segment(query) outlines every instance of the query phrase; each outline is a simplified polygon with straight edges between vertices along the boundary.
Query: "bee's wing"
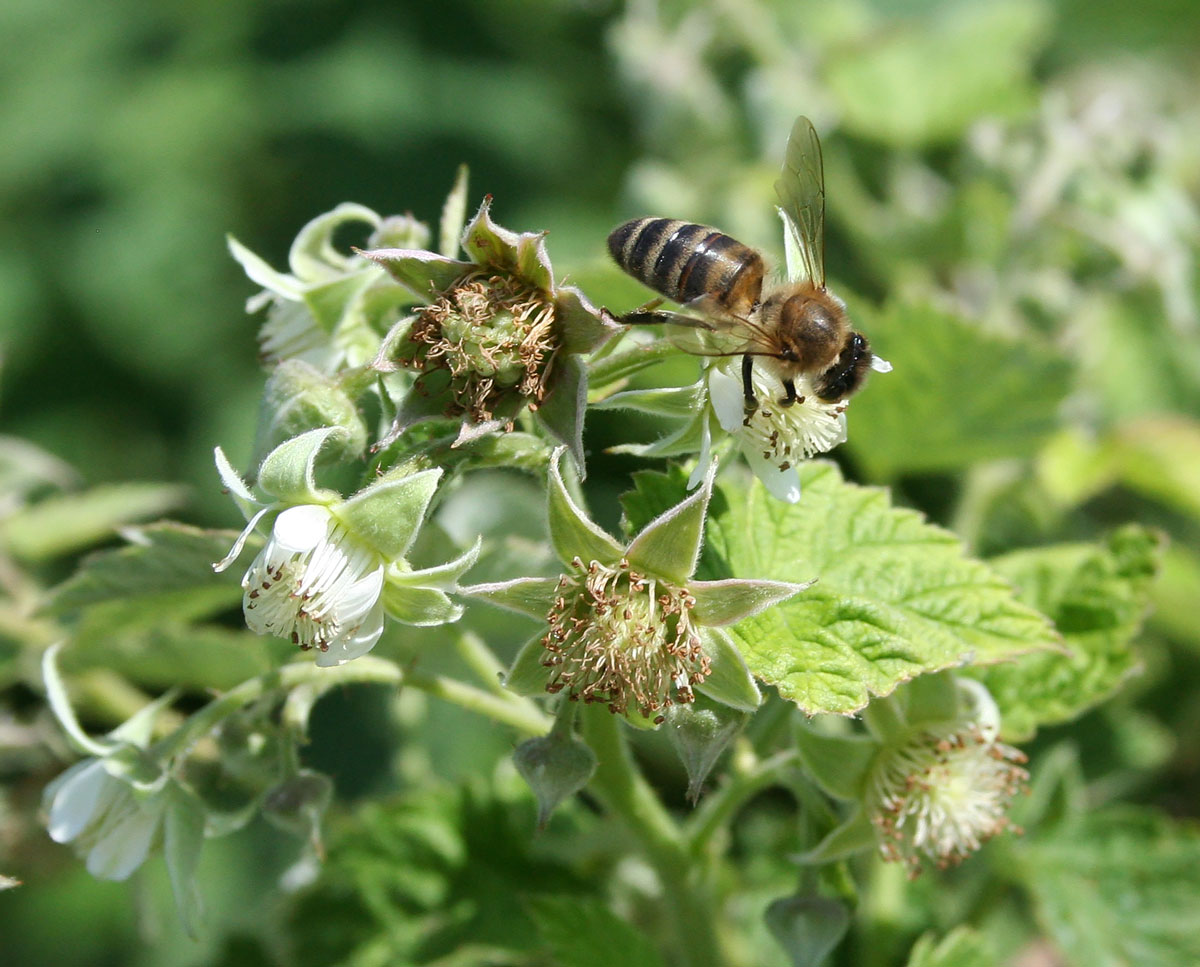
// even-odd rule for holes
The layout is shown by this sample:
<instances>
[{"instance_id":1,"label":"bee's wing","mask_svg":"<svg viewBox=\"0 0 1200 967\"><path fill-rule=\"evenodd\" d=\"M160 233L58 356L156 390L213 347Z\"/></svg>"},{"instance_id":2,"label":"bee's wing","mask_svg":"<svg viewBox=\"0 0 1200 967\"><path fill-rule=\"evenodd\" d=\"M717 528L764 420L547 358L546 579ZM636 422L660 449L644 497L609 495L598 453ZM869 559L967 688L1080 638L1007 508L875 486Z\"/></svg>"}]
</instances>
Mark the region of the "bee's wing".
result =
<instances>
[{"instance_id":1,"label":"bee's wing","mask_svg":"<svg viewBox=\"0 0 1200 967\"><path fill-rule=\"evenodd\" d=\"M765 348L772 345L769 335L755 322L729 314L716 297L710 294L705 294L683 305L683 311L660 310L656 308L645 311L637 310L618 319L626 325L664 324L664 336L676 348L693 355L716 357L748 354L757 355L774 355Z\"/></svg>"},{"instance_id":2,"label":"bee's wing","mask_svg":"<svg viewBox=\"0 0 1200 967\"><path fill-rule=\"evenodd\" d=\"M795 121L788 140L783 167L775 186L786 228L790 281L809 281L819 289L825 287L824 254L824 235L825 201L822 154L819 139L813 125L806 117L800 116Z\"/></svg>"}]
</instances>

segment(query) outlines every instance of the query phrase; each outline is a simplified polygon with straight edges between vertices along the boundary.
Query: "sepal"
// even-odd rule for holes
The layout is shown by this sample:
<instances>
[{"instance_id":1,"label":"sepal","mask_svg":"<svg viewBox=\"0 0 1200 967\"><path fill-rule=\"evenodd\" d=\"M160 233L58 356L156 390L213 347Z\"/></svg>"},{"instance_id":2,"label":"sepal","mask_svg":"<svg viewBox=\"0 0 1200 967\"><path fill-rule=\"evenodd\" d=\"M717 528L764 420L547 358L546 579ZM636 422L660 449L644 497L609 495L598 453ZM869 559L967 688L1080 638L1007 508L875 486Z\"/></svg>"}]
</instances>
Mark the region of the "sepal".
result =
<instances>
[{"instance_id":1,"label":"sepal","mask_svg":"<svg viewBox=\"0 0 1200 967\"><path fill-rule=\"evenodd\" d=\"M878 844L876 829L861 807L856 807L849 818L833 830L813 849L793 857L796 862L806 865L822 865L851 856L856 853L876 848Z\"/></svg>"},{"instance_id":2,"label":"sepal","mask_svg":"<svg viewBox=\"0 0 1200 967\"><path fill-rule=\"evenodd\" d=\"M762 696L753 677L740 653L727 633L721 628L701 628L699 632L711 664L710 674L702 683L696 686L697 691L722 704L741 711L754 712L762 702Z\"/></svg>"},{"instance_id":3,"label":"sepal","mask_svg":"<svg viewBox=\"0 0 1200 967\"><path fill-rule=\"evenodd\" d=\"M546 577L529 577L500 582L465 586L458 589L460 594L481 599L490 604L531 617L544 620L552 607L557 593L558 580Z\"/></svg>"},{"instance_id":4,"label":"sepal","mask_svg":"<svg viewBox=\"0 0 1200 967\"><path fill-rule=\"evenodd\" d=\"M732 578L713 581L693 581L688 583L688 590L697 601L693 613L698 620L709 626L724 626L736 623L788 599L812 586L816 580L798 584L794 583L759 579L742 579Z\"/></svg>"},{"instance_id":5,"label":"sepal","mask_svg":"<svg viewBox=\"0 0 1200 967\"><path fill-rule=\"evenodd\" d=\"M715 461L699 490L646 525L630 544L626 556L634 568L665 577L672 582L684 584L695 570L703 537L705 520L716 468Z\"/></svg>"},{"instance_id":6,"label":"sepal","mask_svg":"<svg viewBox=\"0 0 1200 967\"><path fill-rule=\"evenodd\" d=\"M552 456L549 469L548 506L548 518L551 541L561 561L568 566L576 556L586 563L594 560L606 565L613 565L622 558L624 549L608 534L591 521L577 506L567 491L562 477L561 466L565 448L558 448Z\"/></svg>"},{"instance_id":7,"label":"sepal","mask_svg":"<svg viewBox=\"0 0 1200 967\"><path fill-rule=\"evenodd\" d=\"M867 780L878 749L877 744L867 738L856 736L835 736L819 732L801 721L795 729L794 740L800 759L810 776L824 792L834 798L849 801L861 801Z\"/></svg>"},{"instance_id":8,"label":"sepal","mask_svg":"<svg viewBox=\"0 0 1200 967\"><path fill-rule=\"evenodd\" d=\"M463 607L455 603L441 590L424 587L401 587L391 584L385 584L382 595L385 611L393 617L407 624L419 627L433 626L456 622L463 613Z\"/></svg>"},{"instance_id":9,"label":"sepal","mask_svg":"<svg viewBox=\"0 0 1200 967\"><path fill-rule=\"evenodd\" d=\"M278 446L268 454L260 466L257 482L260 489L285 503L294 504L329 504L337 500L338 495L333 491L317 488L315 481L315 465L321 450L333 438L347 433L339 427L326 427L308 431Z\"/></svg>"},{"instance_id":10,"label":"sepal","mask_svg":"<svg viewBox=\"0 0 1200 967\"><path fill-rule=\"evenodd\" d=\"M544 828L557 805L583 788L594 774L597 764L596 756L586 744L560 729L554 728L548 735L527 740L521 743L513 753L513 762L518 772L530 786L538 802L538 829Z\"/></svg>"},{"instance_id":11,"label":"sepal","mask_svg":"<svg viewBox=\"0 0 1200 967\"><path fill-rule=\"evenodd\" d=\"M672 746L681 759L688 777L687 799L695 806L704 783L719 757L749 719L746 713L722 706L699 709L692 705L675 705L667 713L665 730Z\"/></svg>"},{"instance_id":12,"label":"sepal","mask_svg":"<svg viewBox=\"0 0 1200 967\"><path fill-rule=\"evenodd\" d=\"M443 471L438 468L409 475L403 471L384 475L353 497L336 508L336 516L353 534L377 550L386 561L402 559L418 533Z\"/></svg>"},{"instance_id":13,"label":"sepal","mask_svg":"<svg viewBox=\"0 0 1200 967\"><path fill-rule=\"evenodd\" d=\"M540 633L521 647L504 679L504 686L518 695L529 697L544 694L549 677L548 669L543 663L544 650L543 637Z\"/></svg>"},{"instance_id":14,"label":"sepal","mask_svg":"<svg viewBox=\"0 0 1200 967\"><path fill-rule=\"evenodd\" d=\"M792 967L821 967L849 930L851 919L845 904L835 899L817 894L800 894L774 900L767 908L764 918L770 932L789 957Z\"/></svg>"},{"instance_id":15,"label":"sepal","mask_svg":"<svg viewBox=\"0 0 1200 967\"><path fill-rule=\"evenodd\" d=\"M362 222L376 228L381 224L381 217L369 208L355 203L341 203L330 211L317 216L304 225L294 240L289 252L289 266L296 278L306 281L319 281L333 274L351 272L361 265L353 256L348 256L337 250L332 241L335 233L342 225L353 222Z\"/></svg>"},{"instance_id":16,"label":"sepal","mask_svg":"<svg viewBox=\"0 0 1200 967\"><path fill-rule=\"evenodd\" d=\"M384 248L371 250L356 250L361 256L384 267L390 275L421 299L435 297L453 285L477 267L471 263L449 258L427 250Z\"/></svg>"}]
</instances>

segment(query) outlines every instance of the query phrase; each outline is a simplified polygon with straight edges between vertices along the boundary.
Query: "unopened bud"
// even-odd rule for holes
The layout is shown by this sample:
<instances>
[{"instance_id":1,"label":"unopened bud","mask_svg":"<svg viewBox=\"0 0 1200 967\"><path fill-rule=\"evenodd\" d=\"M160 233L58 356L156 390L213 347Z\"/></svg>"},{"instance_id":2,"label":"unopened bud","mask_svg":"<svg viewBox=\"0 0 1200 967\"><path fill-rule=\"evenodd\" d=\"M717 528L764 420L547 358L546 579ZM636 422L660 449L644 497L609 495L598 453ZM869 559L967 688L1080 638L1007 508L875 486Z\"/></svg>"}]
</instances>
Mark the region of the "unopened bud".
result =
<instances>
[{"instance_id":1,"label":"unopened bud","mask_svg":"<svg viewBox=\"0 0 1200 967\"><path fill-rule=\"evenodd\" d=\"M701 709L688 705L675 705L667 713L667 735L684 765L689 780L687 797L693 805L697 802L704 782L719 757L747 720L746 714L724 706Z\"/></svg>"},{"instance_id":2,"label":"unopened bud","mask_svg":"<svg viewBox=\"0 0 1200 967\"><path fill-rule=\"evenodd\" d=\"M285 831L310 841L316 842L321 817L331 801L333 789L332 782L326 775L310 770L302 770L268 791L263 803L263 815L275 826Z\"/></svg>"},{"instance_id":3,"label":"unopened bud","mask_svg":"<svg viewBox=\"0 0 1200 967\"><path fill-rule=\"evenodd\" d=\"M538 802L538 828L544 828L551 814L560 802L582 789L590 779L596 768L596 756L586 744L568 735L552 732L546 736L529 739L518 746L513 755L513 760L518 772L530 786Z\"/></svg>"},{"instance_id":4,"label":"unopened bud","mask_svg":"<svg viewBox=\"0 0 1200 967\"><path fill-rule=\"evenodd\" d=\"M306 362L296 359L282 361L273 371L268 380L260 408L255 444L256 464L278 445L315 428L340 427L347 433L332 436L322 458L331 460L354 459L361 455L367 443L366 427L352 400L337 383Z\"/></svg>"}]
</instances>

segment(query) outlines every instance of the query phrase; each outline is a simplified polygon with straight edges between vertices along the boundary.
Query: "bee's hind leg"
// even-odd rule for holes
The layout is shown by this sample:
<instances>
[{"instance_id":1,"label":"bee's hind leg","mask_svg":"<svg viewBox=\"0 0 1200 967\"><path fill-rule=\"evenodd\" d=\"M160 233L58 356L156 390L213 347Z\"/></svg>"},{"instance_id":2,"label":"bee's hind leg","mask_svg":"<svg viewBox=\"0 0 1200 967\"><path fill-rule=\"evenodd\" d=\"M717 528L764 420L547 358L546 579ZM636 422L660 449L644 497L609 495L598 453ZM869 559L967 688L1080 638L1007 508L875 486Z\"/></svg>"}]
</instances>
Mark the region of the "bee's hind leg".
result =
<instances>
[{"instance_id":1,"label":"bee's hind leg","mask_svg":"<svg viewBox=\"0 0 1200 967\"><path fill-rule=\"evenodd\" d=\"M758 407L758 402L755 394L752 380L753 370L753 358L749 355L744 355L742 361L742 375L744 395L744 413L747 418L754 414Z\"/></svg>"}]
</instances>

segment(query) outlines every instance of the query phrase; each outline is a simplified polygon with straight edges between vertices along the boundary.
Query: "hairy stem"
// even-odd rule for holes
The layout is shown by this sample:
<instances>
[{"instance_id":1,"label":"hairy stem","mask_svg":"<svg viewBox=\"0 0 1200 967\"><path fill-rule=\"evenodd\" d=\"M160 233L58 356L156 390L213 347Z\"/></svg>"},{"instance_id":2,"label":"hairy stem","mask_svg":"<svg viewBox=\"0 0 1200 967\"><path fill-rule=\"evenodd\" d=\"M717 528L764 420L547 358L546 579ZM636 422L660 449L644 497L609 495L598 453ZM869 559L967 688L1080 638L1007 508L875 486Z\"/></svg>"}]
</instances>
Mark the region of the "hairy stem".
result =
<instances>
[{"instance_id":1,"label":"hairy stem","mask_svg":"<svg viewBox=\"0 0 1200 967\"><path fill-rule=\"evenodd\" d=\"M723 953L715 927L717 918L710 892L701 881L701 867L690 854L679 829L635 766L620 729L624 727L615 716L601 706L587 706L581 715L583 732L599 763L589 786L609 811L618 817L636 837L647 859L656 870L671 919L674 934L670 948L684 967L724 967L730 962Z\"/></svg>"},{"instance_id":2,"label":"hairy stem","mask_svg":"<svg viewBox=\"0 0 1200 967\"><path fill-rule=\"evenodd\" d=\"M796 763L797 755L794 750L785 750L767 759L754 762L750 768L733 772L720 787L707 795L686 826L689 852L694 856L701 855L717 832L726 825L741 806L760 791L780 782L782 775Z\"/></svg>"},{"instance_id":3,"label":"hairy stem","mask_svg":"<svg viewBox=\"0 0 1200 967\"><path fill-rule=\"evenodd\" d=\"M286 692L303 685L315 685L324 690L340 685L360 682L414 687L531 735L545 734L552 722L528 700L489 693L475 687L443 676L406 672L392 662L370 656L365 656L342 666L323 668L307 661L295 662L242 683L207 704L189 717L178 730L160 741L153 751L157 754L167 756L180 754L208 733L231 714L271 692Z\"/></svg>"}]
</instances>

